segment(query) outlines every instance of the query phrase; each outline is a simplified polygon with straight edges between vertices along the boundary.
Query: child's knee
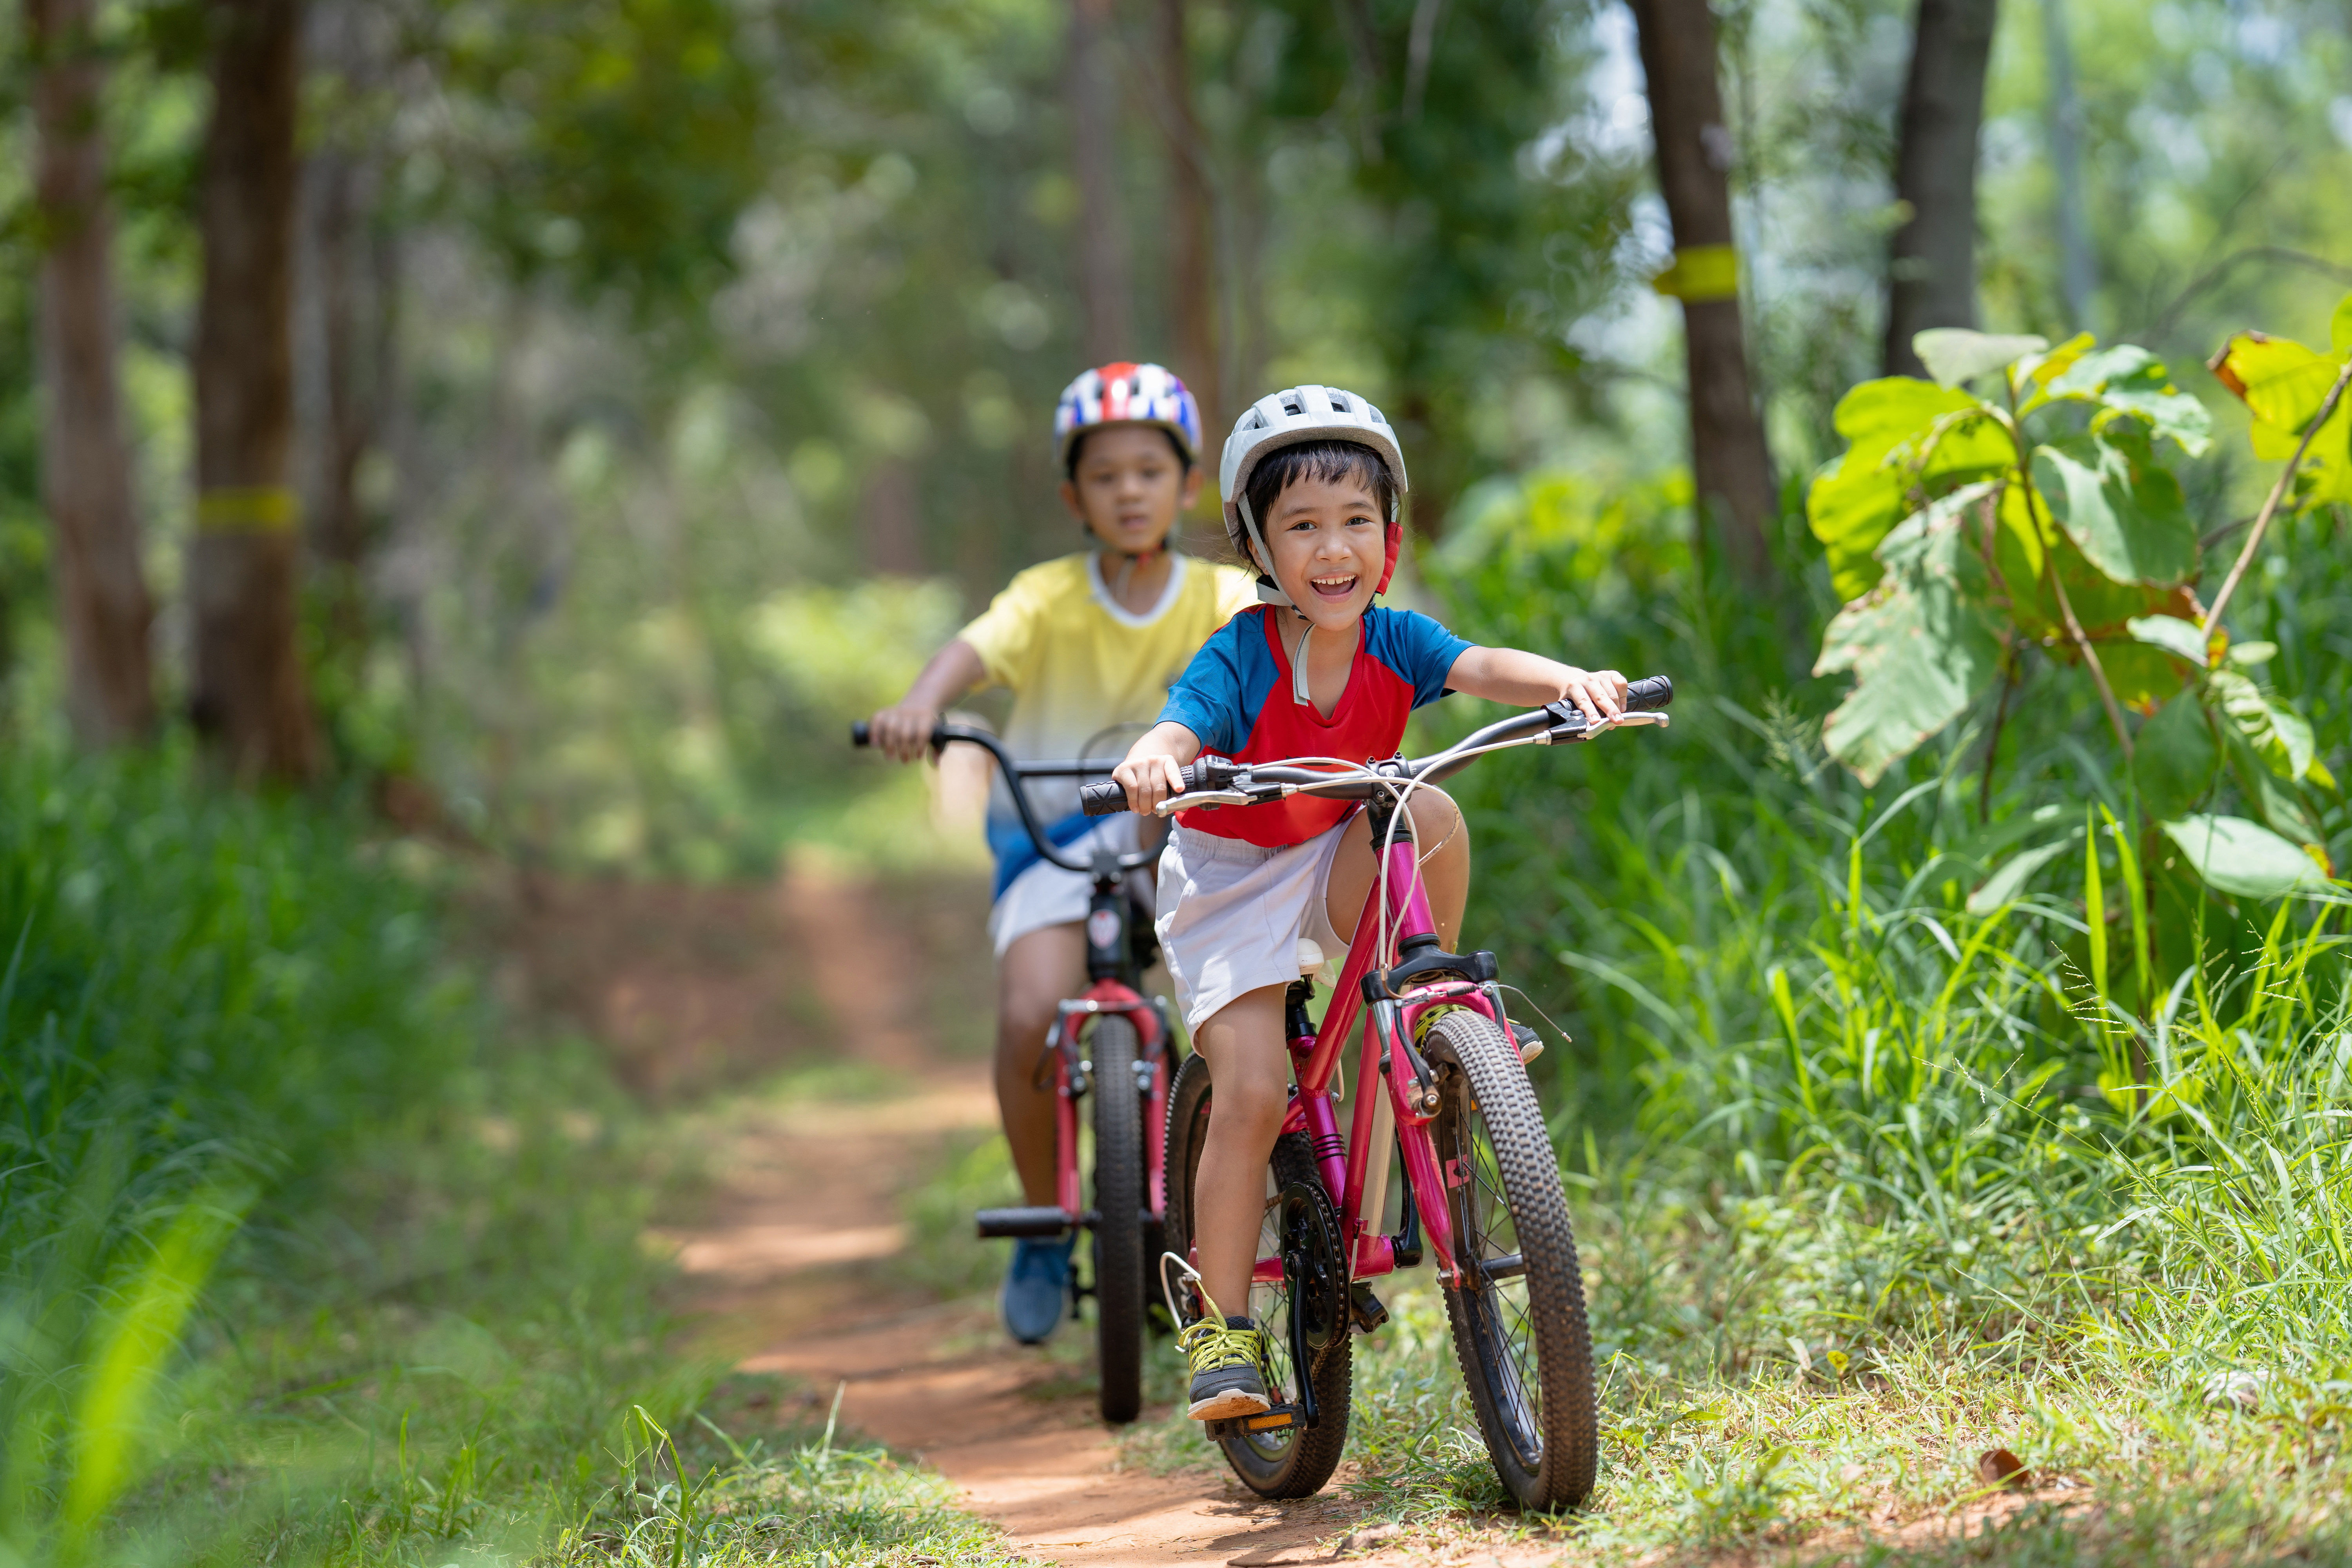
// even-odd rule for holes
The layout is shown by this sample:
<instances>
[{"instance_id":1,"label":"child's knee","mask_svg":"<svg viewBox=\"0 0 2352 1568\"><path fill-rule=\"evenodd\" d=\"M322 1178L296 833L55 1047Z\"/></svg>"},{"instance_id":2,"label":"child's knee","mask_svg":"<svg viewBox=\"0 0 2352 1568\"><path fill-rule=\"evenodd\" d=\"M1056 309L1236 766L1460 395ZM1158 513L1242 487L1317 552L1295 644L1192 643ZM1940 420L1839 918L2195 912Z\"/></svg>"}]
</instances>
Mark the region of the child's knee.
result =
<instances>
[{"instance_id":1,"label":"child's knee","mask_svg":"<svg viewBox=\"0 0 2352 1568\"><path fill-rule=\"evenodd\" d=\"M1466 851L1468 845L1468 828L1456 804L1442 789L1423 788L1412 793L1409 807L1423 853L1427 856L1442 845L1449 851Z\"/></svg>"},{"instance_id":2,"label":"child's knee","mask_svg":"<svg viewBox=\"0 0 2352 1568\"><path fill-rule=\"evenodd\" d=\"M1231 1117L1237 1131L1263 1131L1269 1142L1287 1112L1289 1094L1286 1074L1246 1070L1230 1073L1217 1082L1212 1108L1213 1117Z\"/></svg>"}]
</instances>

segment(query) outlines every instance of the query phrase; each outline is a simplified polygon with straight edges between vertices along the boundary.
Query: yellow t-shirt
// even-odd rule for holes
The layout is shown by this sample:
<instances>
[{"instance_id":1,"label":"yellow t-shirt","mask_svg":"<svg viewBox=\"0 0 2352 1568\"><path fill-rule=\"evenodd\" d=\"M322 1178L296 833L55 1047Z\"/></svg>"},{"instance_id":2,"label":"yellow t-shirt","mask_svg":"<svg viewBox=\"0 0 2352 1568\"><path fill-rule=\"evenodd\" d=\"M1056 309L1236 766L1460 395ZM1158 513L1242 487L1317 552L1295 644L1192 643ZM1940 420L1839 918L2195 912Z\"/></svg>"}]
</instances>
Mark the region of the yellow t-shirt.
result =
<instances>
[{"instance_id":1,"label":"yellow t-shirt","mask_svg":"<svg viewBox=\"0 0 2352 1568\"><path fill-rule=\"evenodd\" d=\"M978 652L992 684L1011 688L1015 699L1002 738L1013 756L1023 759L1074 758L1106 728L1154 721L1171 686L1205 640L1236 611L1256 602L1254 580L1237 569L1171 554L1170 577L1156 605L1139 616L1113 599L1101 575L1100 554L1090 551L1044 563L1019 573L960 637ZM1076 781L1038 780L1028 784L1030 802L1048 824L1076 811ZM991 822L1018 822L1002 778L992 791ZM1122 756L1136 736L1132 731L1096 742L1101 755Z\"/></svg>"}]
</instances>

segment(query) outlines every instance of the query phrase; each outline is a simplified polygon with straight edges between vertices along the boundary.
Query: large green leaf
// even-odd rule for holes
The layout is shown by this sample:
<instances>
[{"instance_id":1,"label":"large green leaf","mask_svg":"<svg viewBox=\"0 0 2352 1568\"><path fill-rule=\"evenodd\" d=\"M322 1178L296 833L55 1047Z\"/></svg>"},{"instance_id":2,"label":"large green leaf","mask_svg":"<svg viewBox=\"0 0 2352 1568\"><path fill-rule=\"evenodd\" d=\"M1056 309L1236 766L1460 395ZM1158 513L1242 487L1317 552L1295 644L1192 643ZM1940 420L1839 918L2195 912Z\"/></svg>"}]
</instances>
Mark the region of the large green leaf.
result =
<instances>
[{"instance_id":1,"label":"large green leaf","mask_svg":"<svg viewBox=\"0 0 2352 1568\"><path fill-rule=\"evenodd\" d=\"M2005 468L2014 459L2011 440L1984 405L1966 394L1904 376L1861 383L1839 401L1834 422L1849 448L1820 471L1807 496L1809 525L1825 547L1834 589L1843 600L1857 599L1877 581L1883 569L1874 553L1879 543L1913 506L1909 493L1916 485L1934 493Z\"/></svg>"},{"instance_id":2,"label":"large green leaf","mask_svg":"<svg viewBox=\"0 0 2352 1568\"><path fill-rule=\"evenodd\" d=\"M2251 898L2273 898L2324 887L2326 881L2317 866L2300 847L2257 824L2236 816L2195 815L2160 824L2186 860L2208 884L2223 892Z\"/></svg>"},{"instance_id":3,"label":"large green leaf","mask_svg":"<svg viewBox=\"0 0 2352 1568\"><path fill-rule=\"evenodd\" d=\"M2048 398L2087 402L2099 408L2099 427L2124 415L2143 422L2150 434L2172 439L2191 456L2201 456L2210 443L2210 416L2200 402L2174 387L2163 363L2139 345L2123 344L2095 352L2080 338L2047 357L2035 370L2035 379L2042 383Z\"/></svg>"},{"instance_id":4,"label":"large green leaf","mask_svg":"<svg viewBox=\"0 0 2352 1568\"><path fill-rule=\"evenodd\" d=\"M1905 521L1885 538L1878 553L1887 574L1877 588L1841 611L1827 630L1815 674L1853 671L1857 684L1823 726L1823 746L1868 784L1962 712L1994 677L2000 647L1994 622L1983 607L1984 569L1968 537L1969 513L1997 488L1990 482L1965 487Z\"/></svg>"},{"instance_id":5,"label":"large green leaf","mask_svg":"<svg viewBox=\"0 0 2352 1568\"><path fill-rule=\"evenodd\" d=\"M2032 477L2053 515L2091 563L2114 581L2167 586L2184 582L2199 565L2198 538L2176 478L2154 461L2144 442L2107 435L2066 437L2034 449Z\"/></svg>"},{"instance_id":6,"label":"large green leaf","mask_svg":"<svg viewBox=\"0 0 2352 1568\"><path fill-rule=\"evenodd\" d=\"M2007 367L2026 355L2038 353L2049 348L2048 340L2037 335L1994 335L1964 329L1943 328L1921 331L1914 335L1913 349L1931 376L1940 385L1950 389Z\"/></svg>"},{"instance_id":7,"label":"large green leaf","mask_svg":"<svg viewBox=\"0 0 2352 1568\"><path fill-rule=\"evenodd\" d=\"M2186 817L2211 786L2221 757L2197 691L2186 689L2174 697L2137 731L2132 763L2133 773L2146 808L2160 820Z\"/></svg>"},{"instance_id":8,"label":"large green leaf","mask_svg":"<svg viewBox=\"0 0 2352 1568\"><path fill-rule=\"evenodd\" d=\"M2194 622L2172 616L2160 615L2132 618L2126 622L2127 630L2136 640L2160 648L2201 672L2211 662L2210 635Z\"/></svg>"},{"instance_id":9,"label":"large green leaf","mask_svg":"<svg viewBox=\"0 0 2352 1568\"><path fill-rule=\"evenodd\" d=\"M2254 680L2233 668L2214 670L2209 677L2209 691L2252 746L2273 760L2284 778L2301 779L2310 770L2315 757L2315 738L2308 721L2263 689Z\"/></svg>"}]
</instances>

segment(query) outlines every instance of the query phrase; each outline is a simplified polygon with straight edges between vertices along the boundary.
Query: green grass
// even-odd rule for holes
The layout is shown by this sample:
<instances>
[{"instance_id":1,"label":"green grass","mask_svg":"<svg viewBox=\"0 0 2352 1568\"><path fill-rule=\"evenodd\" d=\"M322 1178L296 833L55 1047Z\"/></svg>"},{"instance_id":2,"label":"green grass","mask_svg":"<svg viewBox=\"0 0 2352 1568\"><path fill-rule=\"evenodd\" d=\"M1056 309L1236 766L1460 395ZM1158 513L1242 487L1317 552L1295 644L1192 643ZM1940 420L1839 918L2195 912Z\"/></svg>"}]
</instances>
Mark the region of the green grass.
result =
<instances>
[{"instance_id":1,"label":"green grass","mask_svg":"<svg viewBox=\"0 0 2352 1568\"><path fill-rule=\"evenodd\" d=\"M394 868L433 863L369 839L364 820L334 807L212 794L179 758L73 763L23 751L0 760L0 916L10 942L0 1015L0 1563L397 1564L510 1562L1003 1562L992 1531L952 1510L937 1479L825 1424L823 1411L771 1384L749 1392L681 1332L667 1267L642 1240L649 1219L688 1200L702 1179L688 1108L656 1114L621 1094L596 1047L501 1024L444 943L440 888ZM812 1079L837 1096L877 1093L871 1076L830 1068Z\"/></svg>"}]
</instances>

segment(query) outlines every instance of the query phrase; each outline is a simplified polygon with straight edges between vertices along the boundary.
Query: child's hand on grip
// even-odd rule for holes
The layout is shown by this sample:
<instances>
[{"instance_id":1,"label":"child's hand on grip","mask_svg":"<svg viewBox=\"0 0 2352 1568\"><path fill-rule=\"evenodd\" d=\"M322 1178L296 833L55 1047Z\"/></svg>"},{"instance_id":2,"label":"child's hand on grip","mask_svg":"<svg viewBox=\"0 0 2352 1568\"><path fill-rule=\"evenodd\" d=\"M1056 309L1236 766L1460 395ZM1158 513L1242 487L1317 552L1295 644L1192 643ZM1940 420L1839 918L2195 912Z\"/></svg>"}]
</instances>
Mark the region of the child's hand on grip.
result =
<instances>
[{"instance_id":1,"label":"child's hand on grip","mask_svg":"<svg viewBox=\"0 0 2352 1568\"><path fill-rule=\"evenodd\" d=\"M1129 809L1139 815L1153 815L1160 802L1184 790L1181 766L1173 757L1164 753L1137 754L1132 752L1113 772L1112 777L1126 790Z\"/></svg>"},{"instance_id":2,"label":"child's hand on grip","mask_svg":"<svg viewBox=\"0 0 2352 1568\"><path fill-rule=\"evenodd\" d=\"M875 713L868 726L870 744L898 762L910 763L919 759L929 747L931 736L940 721L939 710L919 702L905 701Z\"/></svg>"}]
</instances>

